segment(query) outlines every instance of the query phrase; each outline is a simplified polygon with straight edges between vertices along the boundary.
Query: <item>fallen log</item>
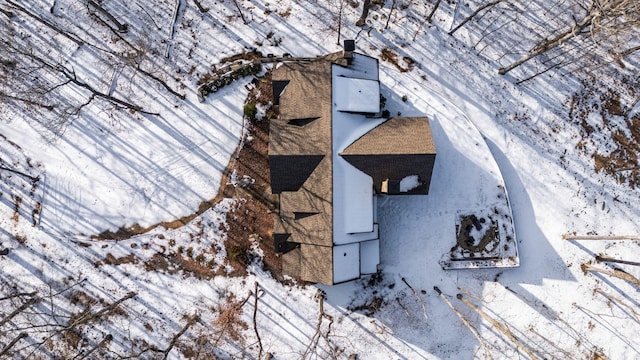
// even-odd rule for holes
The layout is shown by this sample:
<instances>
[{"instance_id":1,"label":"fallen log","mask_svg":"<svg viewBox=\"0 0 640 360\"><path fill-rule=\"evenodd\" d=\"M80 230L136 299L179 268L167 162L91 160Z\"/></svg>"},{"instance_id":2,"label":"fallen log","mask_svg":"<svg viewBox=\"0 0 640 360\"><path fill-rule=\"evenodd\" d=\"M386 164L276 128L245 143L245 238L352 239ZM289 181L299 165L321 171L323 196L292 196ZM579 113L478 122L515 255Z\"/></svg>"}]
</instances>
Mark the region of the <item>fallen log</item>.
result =
<instances>
[{"instance_id":1,"label":"fallen log","mask_svg":"<svg viewBox=\"0 0 640 360\"><path fill-rule=\"evenodd\" d=\"M437 286L434 286L434 290L438 293L439 296L448 306L460 319L463 323L471 332L478 340L485 351L489 359L494 359L493 358L486 344L478 332L470 323L453 305L440 290Z\"/></svg>"},{"instance_id":2,"label":"fallen log","mask_svg":"<svg viewBox=\"0 0 640 360\"><path fill-rule=\"evenodd\" d=\"M468 300L464 298L462 294L457 294L456 297L476 312L485 320L491 324L495 329L499 331L507 337L516 347L519 350L526 354L530 359L535 360L540 358L534 354L529 347L520 341L511 331L507 326L497 321L491 317L475 305Z\"/></svg>"},{"instance_id":3,"label":"fallen log","mask_svg":"<svg viewBox=\"0 0 640 360\"><path fill-rule=\"evenodd\" d=\"M601 273L607 275L622 279L635 285L640 287L640 280L634 276L621 270L616 269L608 270L596 267L590 264L581 264L581 269L585 275L588 271Z\"/></svg>"},{"instance_id":4,"label":"fallen log","mask_svg":"<svg viewBox=\"0 0 640 360\"><path fill-rule=\"evenodd\" d=\"M565 234L561 236L563 240L640 240L640 235L620 235L616 236L594 235L579 235Z\"/></svg>"}]
</instances>

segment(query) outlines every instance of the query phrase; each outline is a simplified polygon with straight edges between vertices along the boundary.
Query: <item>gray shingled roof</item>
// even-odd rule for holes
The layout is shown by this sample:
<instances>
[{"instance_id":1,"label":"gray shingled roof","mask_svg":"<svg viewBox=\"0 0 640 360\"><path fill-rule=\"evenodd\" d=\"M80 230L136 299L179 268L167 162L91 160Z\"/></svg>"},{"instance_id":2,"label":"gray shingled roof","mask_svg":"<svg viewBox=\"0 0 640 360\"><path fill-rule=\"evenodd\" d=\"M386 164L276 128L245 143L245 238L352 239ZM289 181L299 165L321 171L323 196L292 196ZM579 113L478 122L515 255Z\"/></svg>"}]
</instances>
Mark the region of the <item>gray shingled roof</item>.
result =
<instances>
[{"instance_id":1,"label":"gray shingled roof","mask_svg":"<svg viewBox=\"0 0 640 360\"><path fill-rule=\"evenodd\" d=\"M375 193L382 193L382 182L389 179L392 184L397 184L405 177L418 174L421 185L406 194L427 194L429 188L436 155L436 151L427 117L411 117L409 118L392 118L373 129L346 148L340 155L351 164L373 178Z\"/></svg>"},{"instance_id":2,"label":"gray shingled roof","mask_svg":"<svg viewBox=\"0 0 640 360\"><path fill-rule=\"evenodd\" d=\"M426 117L408 117L404 118L391 118L370 131L350 145L340 155L368 155L383 154L387 155L396 154L435 154L436 150L428 120Z\"/></svg>"},{"instance_id":3,"label":"gray shingled roof","mask_svg":"<svg viewBox=\"0 0 640 360\"><path fill-rule=\"evenodd\" d=\"M280 116L270 122L269 156L271 171L271 182L274 193L280 193L280 211L275 220L274 234L291 234L287 241L301 244L300 247L283 254L283 272L307 281L333 284L333 261L332 257L333 235L332 229L333 219L332 197L331 114L331 61L319 58L318 60L302 62L284 62L274 69L272 76L274 81L289 81L279 97Z\"/></svg>"}]
</instances>

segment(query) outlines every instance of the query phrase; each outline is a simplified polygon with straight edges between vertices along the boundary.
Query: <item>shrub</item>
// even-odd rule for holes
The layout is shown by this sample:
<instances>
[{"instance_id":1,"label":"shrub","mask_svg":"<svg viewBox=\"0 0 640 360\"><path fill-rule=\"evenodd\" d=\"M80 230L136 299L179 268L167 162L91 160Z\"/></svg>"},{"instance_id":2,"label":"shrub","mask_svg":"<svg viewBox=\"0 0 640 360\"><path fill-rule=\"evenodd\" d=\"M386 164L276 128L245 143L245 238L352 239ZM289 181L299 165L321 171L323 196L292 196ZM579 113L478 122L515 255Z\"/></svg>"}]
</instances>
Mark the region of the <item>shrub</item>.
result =
<instances>
[{"instance_id":1,"label":"shrub","mask_svg":"<svg viewBox=\"0 0 640 360\"><path fill-rule=\"evenodd\" d=\"M232 246L229 250L229 258L232 260L244 261L244 260L246 256L246 250L244 247L235 245L236 246Z\"/></svg>"},{"instance_id":2,"label":"shrub","mask_svg":"<svg viewBox=\"0 0 640 360\"><path fill-rule=\"evenodd\" d=\"M251 102L244 105L244 107L243 112L245 117L251 120L255 120L256 118L257 112L257 108L255 103Z\"/></svg>"}]
</instances>

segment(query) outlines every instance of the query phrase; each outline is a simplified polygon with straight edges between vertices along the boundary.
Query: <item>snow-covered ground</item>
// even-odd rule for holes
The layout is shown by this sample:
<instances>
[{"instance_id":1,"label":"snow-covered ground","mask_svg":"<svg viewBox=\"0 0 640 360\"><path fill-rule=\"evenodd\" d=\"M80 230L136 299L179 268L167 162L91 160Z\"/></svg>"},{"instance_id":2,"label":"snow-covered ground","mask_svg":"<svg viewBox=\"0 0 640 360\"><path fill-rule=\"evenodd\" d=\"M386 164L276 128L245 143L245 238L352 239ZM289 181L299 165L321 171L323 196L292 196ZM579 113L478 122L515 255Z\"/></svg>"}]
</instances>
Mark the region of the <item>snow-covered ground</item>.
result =
<instances>
[{"instance_id":1,"label":"snow-covered ground","mask_svg":"<svg viewBox=\"0 0 640 360\"><path fill-rule=\"evenodd\" d=\"M360 359L418 358L506 358L526 357L508 337L454 296L459 293L509 329L535 355L542 358L593 358L600 352L610 359L640 358L639 287L611 276L582 272L580 266L599 254L636 262L640 254L638 241L563 241L562 234L635 235L639 233L637 191L594 169L592 157L579 150L580 127L568 120L566 102L575 86L552 72L516 87L510 77L497 76L498 65L484 60L462 42L446 34L454 11L445 6L436 16L436 26L425 26L411 43L417 25L397 15L387 30L379 16L368 31L353 27L359 10L346 6L342 38L356 38L358 51L377 57L385 47L415 63L407 73L381 60L380 86L391 114L430 116L436 134L453 136L466 118L480 131L500 169L512 207L520 258L519 269L442 271L439 262L453 244L443 240L455 231L456 213L435 206L469 200L471 207L495 196L495 185L485 188L451 177L471 170L437 159L429 196L390 197L378 202L381 240L381 275L322 289L327 295L324 316L318 334L318 287L278 283L256 263L250 264L248 277L228 278L223 265L225 230L221 225L235 201L225 200L183 227L172 230L159 229L121 242L92 242L88 236L136 223L145 226L195 213L200 202L216 196L223 171L243 133L242 108L250 78L236 82L198 103L196 79L222 58L255 46L264 53L312 56L337 51L332 2L238 1L248 24L243 24L233 1L203 3L211 10L201 14L191 2L178 1L178 22L173 40L170 35L173 2L118 1L102 3L130 25L126 40L144 39L157 54L155 66L172 86L184 85L185 101L174 97L152 82L124 70L123 79L115 79L87 44L67 53L63 62L78 69L78 74L113 89L113 94L137 103L158 116L108 109L100 101L87 106L54 143L40 135L44 128L27 113L15 113L2 102L0 133L21 148L22 156L8 141L1 141L3 163L42 178L36 192L43 191L39 226L34 226L28 209L15 216L15 194L30 183L3 169L0 246L11 252L0 257L0 297L34 290L44 299L51 294L51 308L37 305L1 324L0 349L25 330L31 334L11 349L44 358L59 354L71 357L96 346L109 332L113 337L101 357L136 354L150 344L164 350L195 313L200 317L168 354L173 358L187 357L195 349L224 358L258 358L258 343L253 327L254 297L241 307L239 337L234 338L222 317L259 285L256 322L264 349L277 359L346 357L356 353ZM28 8L69 28L92 28L93 40L122 46L111 32L89 20L84 4L57 0L52 15L48 5L30 2ZM137 295L121 303L126 315L115 313L105 320L77 326L84 340L73 346L45 343L46 336L69 323L63 315L80 314L88 303L93 313L131 292ZM436 285L480 333L487 351L433 290ZM35 32L50 30L16 10L18 24ZM5 319L22 303L17 298L0 300L0 318ZM480 191L453 199L440 196L453 185ZM174 271L188 258L210 270ZM640 268L618 263L618 267L639 278ZM63 94L83 100L84 92L69 90ZM77 300L81 292L100 303ZM47 332L32 332L31 325L44 325ZM167 43L171 43L169 60L162 57ZM420 18L423 13L410 7L406 12ZM156 357L158 352L146 351L140 357ZM455 139L471 152L474 145ZM469 164L480 160L468 152ZM75 47L58 35L56 41ZM389 14L387 8L369 14ZM29 171L26 158L37 168ZM249 250L259 256L257 246Z\"/></svg>"}]
</instances>

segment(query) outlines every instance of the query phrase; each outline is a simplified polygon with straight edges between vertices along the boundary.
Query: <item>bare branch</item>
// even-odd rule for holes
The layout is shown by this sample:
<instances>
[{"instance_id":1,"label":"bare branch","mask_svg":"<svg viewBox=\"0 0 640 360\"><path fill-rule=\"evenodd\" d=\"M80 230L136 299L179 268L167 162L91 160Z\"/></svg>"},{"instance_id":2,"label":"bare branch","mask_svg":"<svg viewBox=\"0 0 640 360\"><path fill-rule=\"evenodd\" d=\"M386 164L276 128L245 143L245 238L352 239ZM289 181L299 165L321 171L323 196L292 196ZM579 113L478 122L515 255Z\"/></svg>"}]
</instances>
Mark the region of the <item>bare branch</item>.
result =
<instances>
[{"instance_id":1,"label":"bare branch","mask_svg":"<svg viewBox=\"0 0 640 360\"><path fill-rule=\"evenodd\" d=\"M26 309L31 306L41 301L42 300L38 297L33 296L13 311L8 315L3 318L0 322L0 327L9 321L18 314Z\"/></svg>"},{"instance_id":2,"label":"bare branch","mask_svg":"<svg viewBox=\"0 0 640 360\"><path fill-rule=\"evenodd\" d=\"M487 345L482 338L478 332L471 324L453 305L440 290L437 286L434 286L434 290L438 293L439 296L447 305L460 319L463 323L472 333L478 340L485 351L490 360L494 360L489 350Z\"/></svg>"},{"instance_id":3,"label":"bare branch","mask_svg":"<svg viewBox=\"0 0 640 360\"><path fill-rule=\"evenodd\" d=\"M630 274L618 269L608 270L596 267L590 264L581 264L581 268L584 273L591 272L596 272L615 277L624 280L637 286L640 286L640 280L634 276Z\"/></svg>"},{"instance_id":4,"label":"bare branch","mask_svg":"<svg viewBox=\"0 0 640 360\"><path fill-rule=\"evenodd\" d=\"M20 340L28 336L29 335L25 332L22 332L8 344L1 350L0 351L0 357L7 354L12 347Z\"/></svg>"},{"instance_id":5,"label":"bare branch","mask_svg":"<svg viewBox=\"0 0 640 360\"><path fill-rule=\"evenodd\" d=\"M457 26L448 33L449 35L453 35L454 33L468 22L474 18L477 14L486 9L494 6L501 2L503 0L499 0L488 3L487 3L481 6L477 9L470 15L466 18Z\"/></svg>"},{"instance_id":6,"label":"bare branch","mask_svg":"<svg viewBox=\"0 0 640 360\"><path fill-rule=\"evenodd\" d=\"M569 40L589 33L595 42L595 34L605 31L613 33L617 33L623 30L630 24L638 25L637 20L621 24L613 20L622 17L633 17L638 15L637 5L633 2L629 0L604 0L598 1L592 0L589 7L585 8L586 13L580 20L576 20L574 25L565 30L550 39L545 40L539 43L525 55L508 66L499 69L499 74L503 75L533 58L554 48L559 46Z\"/></svg>"},{"instance_id":7,"label":"bare branch","mask_svg":"<svg viewBox=\"0 0 640 360\"><path fill-rule=\"evenodd\" d=\"M561 236L563 240L617 240L640 240L640 235L614 235L610 236L602 235L581 235L565 234Z\"/></svg>"},{"instance_id":8,"label":"bare branch","mask_svg":"<svg viewBox=\"0 0 640 360\"><path fill-rule=\"evenodd\" d=\"M17 4L11 0L6 0L6 2L15 8L24 13L35 20L50 28L56 32L62 35L75 43L80 46L84 44L83 40L72 34L62 29L57 26L52 24L46 20L32 13L28 10Z\"/></svg>"},{"instance_id":9,"label":"bare branch","mask_svg":"<svg viewBox=\"0 0 640 360\"><path fill-rule=\"evenodd\" d=\"M621 299L611 294L610 294L599 288L596 288L593 292L598 293L604 296L611 301L617 304L621 308L627 309L622 311L626 311L636 322L640 323L640 315L634 308L634 307L628 304Z\"/></svg>"},{"instance_id":10,"label":"bare branch","mask_svg":"<svg viewBox=\"0 0 640 360\"><path fill-rule=\"evenodd\" d=\"M9 299L17 297L28 296L32 297L36 295L36 292L24 293L18 293L10 295L0 298L0 301Z\"/></svg>"},{"instance_id":11,"label":"bare branch","mask_svg":"<svg viewBox=\"0 0 640 360\"><path fill-rule=\"evenodd\" d=\"M169 92L182 100L185 100L186 96L185 94L181 94L171 88L168 84L158 77L151 73L147 71L142 69L140 65L136 66L136 70L147 76L155 81L159 83Z\"/></svg>"},{"instance_id":12,"label":"bare branch","mask_svg":"<svg viewBox=\"0 0 640 360\"><path fill-rule=\"evenodd\" d=\"M328 337L330 333L333 322L333 317L329 315L324 312L324 302L326 295L323 290L319 290L314 297L319 303L319 311L318 320L315 332L310 342L302 356L303 360L308 354L317 354L317 349L320 338L324 338L327 344L332 352L332 358L337 360L337 355L334 350L329 341ZM329 322L327 326L327 331L323 334L321 330L321 326L323 322L323 319L327 319Z\"/></svg>"},{"instance_id":13,"label":"bare branch","mask_svg":"<svg viewBox=\"0 0 640 360\"><path fill-rule=\"evenodd\" d=\"M412 291L413 295L417 298L420 303L422 307L423 313L423 315L426 321L428 321L428 317L425 304L423 300L416 291L407 281L403 276L401 280L409 287L409 289Z\"/></svg>"},{"instance_id":14,"label":"bare branch","mask_svg":"<svg viewBox=\"0 0 640 360\"><path fill-rule=\"evenodd\" d=\"M534 354L529 347L521 342L511 331L508 327L492 318L474 304L468 300L464 298L463 294L457 294L456 297L472 309L477 313L485 320L491 324L495 329L499 331L507 337L518 349L526 354L530 359L535 360L540 358Z\"/></svg>"},{"instance_id":15,"label":"bare branch","mask_svg":"<svg viewBox=\"0 0 640 360\"><path fill-rule=\"evenodd\" d=\"M259 288L258 282L255 282L254 295L254 302L253 323L254 331L256 335L258 342L259 348L259 352L258 359L262 359L263 347L260 336L258 331L256 319L257 317L258 299L259 301L258 292L258 286Z\"/></svg>"},{"instance_id":16,"label":"bare branch","mask_svg":"<svg viewBox=\"0 0 640 360\"><path fill-rule=\"evenodd\" d=\"M104 307L98 311L92 314L90 313L84 315L75 320L67 325L63 330L70 330L78 326L99 318L103 315L114 310L118 306L123 302L136 296L138 294L135 292L129 292L128 294L113 303L109 305Z\"/></svg>"},{"instance_id":17,"label":"bare branch","mask_svg":"<svg viewBox=\"0 0 640 360\"><path fill-rule=\"evenodd\" d=\"M185 325L178 333L174 335L168 346L165 350L161 351L164 353L163 359L167 359L169 355L169 354L175 345L178 339L198 320L199 316L196 314L190 317Z\"/></svg>"}]
</instances>

